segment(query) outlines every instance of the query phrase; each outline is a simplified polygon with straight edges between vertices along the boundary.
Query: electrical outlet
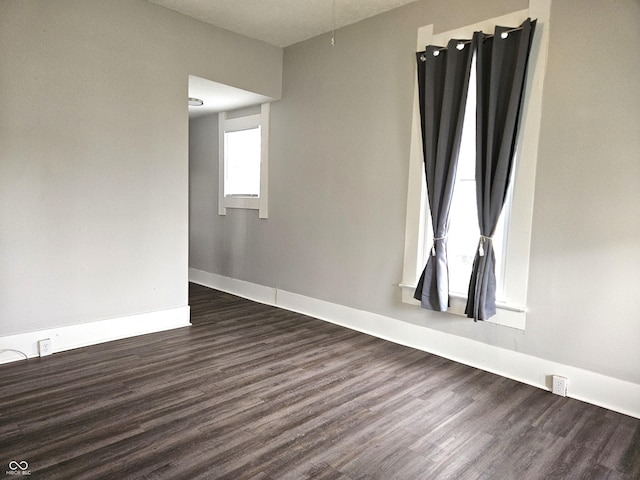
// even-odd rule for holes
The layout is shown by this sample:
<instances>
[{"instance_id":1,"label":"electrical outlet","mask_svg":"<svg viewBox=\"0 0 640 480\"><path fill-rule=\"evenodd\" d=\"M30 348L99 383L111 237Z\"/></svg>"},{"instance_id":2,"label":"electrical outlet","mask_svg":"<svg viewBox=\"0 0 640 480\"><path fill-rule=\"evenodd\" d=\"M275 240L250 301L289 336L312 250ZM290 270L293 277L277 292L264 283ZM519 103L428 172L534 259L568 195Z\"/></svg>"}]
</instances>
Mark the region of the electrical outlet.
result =
<instances>
[{"instance_id":1,"label":"electrical outlet","mask_svg":"<svg viewBox=\"0 0 640 480\"><path fill-rule=\"evenodd\" d=\"M39 353L39 357L47 356L52 354L52 343L51 339L45 339L38 341Z\"/></svg>"},{"instance_id":2,"label":"electrical outlet","mask_svg":"<svg viewBox=\"0 0 640 480\"><path fill-rule=\"evenodd\" d=\"M564 377L556 375L552 375L552 393L565 397L567 396L567 387L568 379Z\"/></svg>"}]
</instances>

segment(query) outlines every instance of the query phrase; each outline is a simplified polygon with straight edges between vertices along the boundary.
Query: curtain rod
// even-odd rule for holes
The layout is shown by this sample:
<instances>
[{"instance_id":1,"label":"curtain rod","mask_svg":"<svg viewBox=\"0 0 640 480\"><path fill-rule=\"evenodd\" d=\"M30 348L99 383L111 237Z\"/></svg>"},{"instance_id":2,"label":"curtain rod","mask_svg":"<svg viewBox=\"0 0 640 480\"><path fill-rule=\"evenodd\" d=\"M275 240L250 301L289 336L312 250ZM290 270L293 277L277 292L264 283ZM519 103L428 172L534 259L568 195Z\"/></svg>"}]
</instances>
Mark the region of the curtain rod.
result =
<instances>
[{"instance_id":1,"label":"curtain rod","mask_svg":"<svg viewBox=\"0 0 640 480\"><path fill-rule=\"evenodd\" d=\"M506 39L510 33L515 31L522 30L522 26L516 27L503 31L500 36L502 39ZM467 43L468 44L472 42L471 38L470 40L463 40L457 43L456 48L461 51ZM438 56L442 50L448 50L448 47L439 47L433 51L433 56ZM494 37L493 33L484 37L483 40ZM426 57L423 55L421 55L420 60L422 61L426 61Z\"/></svg>"}]
</instances>

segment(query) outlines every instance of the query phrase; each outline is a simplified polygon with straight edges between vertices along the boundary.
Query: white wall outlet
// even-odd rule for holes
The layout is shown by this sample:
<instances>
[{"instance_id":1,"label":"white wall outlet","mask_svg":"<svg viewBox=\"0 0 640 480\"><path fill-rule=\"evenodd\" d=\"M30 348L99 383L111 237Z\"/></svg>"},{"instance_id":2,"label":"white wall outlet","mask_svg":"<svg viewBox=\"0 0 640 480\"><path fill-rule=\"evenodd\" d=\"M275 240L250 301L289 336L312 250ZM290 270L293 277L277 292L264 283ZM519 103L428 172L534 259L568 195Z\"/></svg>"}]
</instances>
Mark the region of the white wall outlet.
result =
<instances>
[{"instance_id":1,"label":"white wall outlet","mask_svg":"<svg viewBox=\"0 0 640 480\"><path fill-rule=\"evenodd\" d=\"M565 397L567 396L567 387L568 379L564 377L556 375L552 375L552 393Z\"/></svg>"},{"instance_id":2,"label":"white wall outlet","mask_svg":"<svg viewBox=\"0 0 640 480\"><path fill-rule=\"evenodd\" d=\"M50 355L53 353L52 348L52 341L53 340L49 339L38 340L39 356L41 357Z\"/></svg>"}]
</instances>

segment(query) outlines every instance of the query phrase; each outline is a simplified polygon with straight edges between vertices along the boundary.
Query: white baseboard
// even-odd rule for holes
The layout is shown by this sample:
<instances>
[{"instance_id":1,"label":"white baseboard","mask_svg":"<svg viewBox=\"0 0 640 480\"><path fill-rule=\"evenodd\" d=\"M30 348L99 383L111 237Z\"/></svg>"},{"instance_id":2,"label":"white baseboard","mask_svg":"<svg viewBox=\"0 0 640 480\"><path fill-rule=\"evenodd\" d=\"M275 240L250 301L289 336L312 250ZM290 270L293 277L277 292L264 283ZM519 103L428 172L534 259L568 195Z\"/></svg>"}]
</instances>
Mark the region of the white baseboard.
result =
<instances>
[{"instance_id":1,"label":"white baseboard","mask_svg":"<svg viewBox=\"0 0 640 480\"><path fill-rule=\"evenodd\" d=\"M190 306L186 306L172 309L86 323L0 337L0 363L6 363L26 358L39 357L38 341L44 339L51 339L54 353L129 337L162 331L191 325L190 320ZM16 352L22 352L24 356Z\"/></svg>"},{"instance_id":2,"label":"white baseboard","mask_svg":"<svg viewBox=\"0 0 640 480\"><path fill-rule=\"evenodd\" d=\"M543 389L550 390L550 375L559 375L569 379L568 396L640 419L640 385L579 368L505 349L372 313L270 287L250 283L190 268L189 273L190 281L256 301L307 315L390 341L434 354Z\"/></svg>"},{"instance_id":3,"label":"white baseboard","mask_svg":"<svg viewBox=\"0 0 640 480\"><path fill-rule=\"evenodd\" d=\"M195 283L246 298L261 303L271 305L276 305L276 289L271 287L264 286L227 277L191 268L189 270L189 281Z\"/></svg>"}]
</instances>

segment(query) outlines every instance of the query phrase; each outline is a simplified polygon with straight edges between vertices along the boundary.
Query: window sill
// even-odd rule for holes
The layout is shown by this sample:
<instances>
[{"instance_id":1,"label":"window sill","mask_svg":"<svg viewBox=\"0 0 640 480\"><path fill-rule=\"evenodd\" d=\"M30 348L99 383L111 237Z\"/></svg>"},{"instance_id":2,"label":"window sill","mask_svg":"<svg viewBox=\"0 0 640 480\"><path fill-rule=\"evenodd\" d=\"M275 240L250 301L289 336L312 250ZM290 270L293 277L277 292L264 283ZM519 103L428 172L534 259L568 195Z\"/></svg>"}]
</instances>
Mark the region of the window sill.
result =
<instances>
[{"instance_id":1,"label":"window sill","mask_svg":"<svg viewBox=\"0 0 640 480\"><path fill-rule=\"evenodd\" d=\"M226 208L234 208L255 209L260 210L260 198L256 197L236 196L225 196L223 199L223 206Z\"/></svg>"},{"instance_id":2,"label":"window sill","mask_svg":"<svg viewBox=\"0 0 640 480\"><path fill-rule=\"evenodd\" d=\"M494 316L486 320L486 322L504 326L521 330L525 330L525 324L527 309L525 306L509 302L496 302L497 313ZM466 296L455 294L450 294L450 306L446 314L461 316L466 318L465 309L467 299ZM420 306L420 302L413 297L416 285L400 284L402 291L402 299L403 303Z\"/></svg>"},{"instance_id":3,"label":"window sill","mask_svg":"<svg viewBox=\"0 0 640 480\"><path fill-rule=\"evenodd\" d=\"M268 218L266 206L266 202L259 197L233 196L225 196L222 200L219 210L219 215L226 215L226 209L230 208L234 209L238 209L259 210L259 218L264 219Z\"/></svg>"}]
</instances>

